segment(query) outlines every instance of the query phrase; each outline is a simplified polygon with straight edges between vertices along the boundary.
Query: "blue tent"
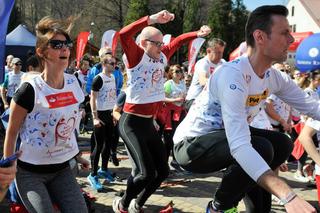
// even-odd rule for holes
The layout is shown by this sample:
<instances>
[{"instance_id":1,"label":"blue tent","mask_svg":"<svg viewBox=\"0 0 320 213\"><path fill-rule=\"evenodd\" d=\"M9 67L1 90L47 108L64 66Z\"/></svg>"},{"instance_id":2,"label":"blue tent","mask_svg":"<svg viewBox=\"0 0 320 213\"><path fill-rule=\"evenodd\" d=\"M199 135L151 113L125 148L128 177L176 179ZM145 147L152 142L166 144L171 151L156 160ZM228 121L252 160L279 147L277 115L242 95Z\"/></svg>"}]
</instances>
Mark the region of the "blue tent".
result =
<instances>
[{"instance_id":1,"label":"blue tent","mask_svg":"<svg viewBox=\"0 0 320 213\"><path fill-rule=\"evenodd\" d=\"M304 72L311 71L316 69L320 69L320 33L316 33L316 34L311 35L302 41L300 45L298 47L296 52L295 63L296 67L302 72Z\"/></svg>"},{"instance_id":2,"label":"blue tent","mask_svg":"<svg viewBox=\"0 0 320 213\"><path fill-rule=\"evenodd\" d=\"M26 27L20 24L19 26L18 26L6 36L6 44L5 55L14 55L14 57L18 57L23 61L25 62L27 58L28 51L30 51L34 52L35 50L36 40L36 36L34 35L26 29ZM25 67L26 66L23 66L23 71Z\"/></svg>"}]
</instances>

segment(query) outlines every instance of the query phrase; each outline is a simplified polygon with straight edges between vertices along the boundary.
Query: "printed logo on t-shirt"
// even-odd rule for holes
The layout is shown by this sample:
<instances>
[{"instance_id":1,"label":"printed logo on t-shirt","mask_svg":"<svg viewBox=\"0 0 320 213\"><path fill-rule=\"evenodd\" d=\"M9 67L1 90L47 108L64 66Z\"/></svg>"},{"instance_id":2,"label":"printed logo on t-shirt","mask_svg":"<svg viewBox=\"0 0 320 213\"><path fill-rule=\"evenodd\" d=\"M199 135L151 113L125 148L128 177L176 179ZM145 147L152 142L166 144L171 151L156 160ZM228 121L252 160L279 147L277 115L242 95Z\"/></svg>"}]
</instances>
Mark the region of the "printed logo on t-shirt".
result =
<instances>
[{"instance_id":1,"label":"printed logo on t-shirt","mask_svg":"<svg viewBox=\"0 0 320 213\"><path fill-rule=\"evenodd\" d=\"M51 108L57 108L66 106L74 104L78 102L74 96L73 92L62 92L64 93L59 93L46 96L46 99L48 103L50 109Z\"/></svg>"},{"instance_id":2,"label":"printed logo on t-shirt","mask_svg":"<svg viewBox=\"0 0 320 213\"><path fill-rule=\"evenodd\" d=\"M267 89L261 94L253 95L249 95L247 99L246 106L254 106L258 105L261 101L266 99L267 98L269 93L268 89Z\"/></svg>"}]
</instances>

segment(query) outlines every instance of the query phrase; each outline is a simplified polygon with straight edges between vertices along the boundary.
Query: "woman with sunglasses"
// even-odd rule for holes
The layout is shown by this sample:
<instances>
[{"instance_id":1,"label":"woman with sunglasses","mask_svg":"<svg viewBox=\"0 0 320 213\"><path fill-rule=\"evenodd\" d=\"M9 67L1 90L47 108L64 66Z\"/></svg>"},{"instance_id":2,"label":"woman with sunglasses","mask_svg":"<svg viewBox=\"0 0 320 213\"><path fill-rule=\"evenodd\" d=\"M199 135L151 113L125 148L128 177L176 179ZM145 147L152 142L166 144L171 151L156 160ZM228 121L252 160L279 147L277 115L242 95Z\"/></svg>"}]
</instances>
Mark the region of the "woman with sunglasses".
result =
<instances>
[{"instance_id":1,"label":"woman with sunglasses","mask_svg":"<svg viewBox=\"0 0 320 213\"><path fill-rule=\"evenodd\" d=\"M173 147L173 141L172 139L175 131L180 122L184 117L186 113L183 105L187 92L185 82L181 80L184 75L181 68L179 64L170 66L170 70L172 74L171 79L165 82L164 87L166 102L164 110L165 114L166 121L164 126L164 130L163 134L167 152L167 156L169 157ZM176 161L174 156L171 162L171 166L176 169L181 171L180 167ZM173 151L172 154L173 156Z\"/></svg>"},{"instance_id":2,"label":"woman with sunglasses","mask_svg":"<svg viewBox=\"0 0 320 213\"><path fill-rule=\"evenodd\" d=\"M71 29L73 20L69 19L64 22L47 17L45 17L36 25L37 38L36 51L40 64L41 74L23 83L15 93L10 107L11 113L5 139L4 150L4 158L8 157L14 152L17 135L20 131L21 144L19 149L23 152L17 162L17 167L16 184L20 198L28 212L42 212L49 213L54 212L52 202L56 203L62 212L87 212L86 205L78 184L70 169L69 161L77 155L79 151L74 132L76 122L80 119L79 112L79 104L84 100L84 96L79 84L75 76L63 73L68 64L72 42L67 32Z\"/></svg>"},{"instance_id":3,"label":"woman with sunglasses","mask_svg":"<svg viewBox=\"0 0 320 213\"><path fill-rule=\"evenodd\" d=\"M116 83L115 78L112 74L115 64L115 60L111 54L107 54L101 58L102 72L97 75L92 81L91 96L90 103L93 119L94 129L94 133L95 145L90 157L91 159L91 164L92 172L87 178L90 184L95 190L100 191L104 188L99 181L98 176L104 178L108 182L112 182L114 179L110 172L108 170L108 162L110 155L110 150L113 137L114 127L112 113L113 108L116 102ZM102 160L102 166L98 171L98 165L101 153L103 155Z\"/></svg>"}]
</instances>

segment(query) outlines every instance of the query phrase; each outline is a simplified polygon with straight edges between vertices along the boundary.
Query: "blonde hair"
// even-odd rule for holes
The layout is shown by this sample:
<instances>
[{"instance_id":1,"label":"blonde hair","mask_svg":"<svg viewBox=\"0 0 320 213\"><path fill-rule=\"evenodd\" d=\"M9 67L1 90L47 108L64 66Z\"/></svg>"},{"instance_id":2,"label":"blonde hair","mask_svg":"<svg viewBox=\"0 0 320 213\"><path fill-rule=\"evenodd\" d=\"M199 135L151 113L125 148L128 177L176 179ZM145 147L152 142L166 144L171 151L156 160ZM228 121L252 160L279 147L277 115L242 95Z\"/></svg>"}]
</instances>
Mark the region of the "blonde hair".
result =
<instances>
[{"instance_id":1,"label":"blonde hair","mask_svg":"<svg viewBox=\"0 0 320 213\"><path fill-rule=\"evenodd\" d=\"M76 17L70 17L65 20L61 20L55 19L49 16L46 16L40 20L36 26L36 34L37 38L36 45L37 54L36 55L40 63L40 70L42 71L44 67L43 63L46 56L42 55L47 48L48 43L50 39L52 39L55 35L60 34L65 36L67 40L71 40L69 34L74 24L74 21L78 18ZM38 50L41 54L39 56Z\"/></svg>"}]
</instances>

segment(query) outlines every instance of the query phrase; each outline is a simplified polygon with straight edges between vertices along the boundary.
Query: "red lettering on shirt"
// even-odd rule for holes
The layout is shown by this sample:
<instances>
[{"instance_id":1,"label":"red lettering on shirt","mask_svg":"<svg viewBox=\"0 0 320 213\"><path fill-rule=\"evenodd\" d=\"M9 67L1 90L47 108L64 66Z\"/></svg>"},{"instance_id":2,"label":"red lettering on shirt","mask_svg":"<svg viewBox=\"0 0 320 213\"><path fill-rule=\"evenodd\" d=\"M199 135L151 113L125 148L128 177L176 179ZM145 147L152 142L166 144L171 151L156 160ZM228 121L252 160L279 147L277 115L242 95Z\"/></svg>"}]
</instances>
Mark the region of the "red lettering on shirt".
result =
<instances>
[{"instance_id":1,"label":"red lettering on shirt","mask_svg":"<svg viewBox=\"0 0 320 213\"><path fill-rule=\"evenodd\" d=\"M66 106L74 104L78 102L75 97L73 93L71 92L62 92L64 93L59 93L46 96L46 99L48 103L50 109L51 108L57 108Z\"/></svg>"}]
</instances>

